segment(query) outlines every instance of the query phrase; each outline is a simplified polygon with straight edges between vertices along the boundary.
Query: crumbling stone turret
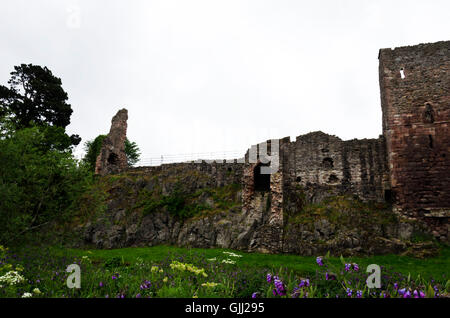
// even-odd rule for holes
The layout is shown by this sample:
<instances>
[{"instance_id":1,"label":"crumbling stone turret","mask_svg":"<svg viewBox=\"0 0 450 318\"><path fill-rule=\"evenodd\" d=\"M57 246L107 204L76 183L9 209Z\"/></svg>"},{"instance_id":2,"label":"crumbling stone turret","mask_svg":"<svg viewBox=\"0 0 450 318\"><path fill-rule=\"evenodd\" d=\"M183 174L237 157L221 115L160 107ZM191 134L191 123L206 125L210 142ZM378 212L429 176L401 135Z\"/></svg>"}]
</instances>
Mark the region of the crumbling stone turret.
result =
<instances>
[{"instance_id":1,"label":"crumbling stone turret","mask_svg":"<svg viewBox=\"0 0 450 318\"><path fill-rule=\"evenodd\" d=\"M104 139L100 153L96 161L95 174L104 175L114 173L119 173L127 168L127 158L125 152L125 144L127 127L128 111L125 109L121 109L112 119L110 131L106 138Z\"/></svg>"}]
</instances>

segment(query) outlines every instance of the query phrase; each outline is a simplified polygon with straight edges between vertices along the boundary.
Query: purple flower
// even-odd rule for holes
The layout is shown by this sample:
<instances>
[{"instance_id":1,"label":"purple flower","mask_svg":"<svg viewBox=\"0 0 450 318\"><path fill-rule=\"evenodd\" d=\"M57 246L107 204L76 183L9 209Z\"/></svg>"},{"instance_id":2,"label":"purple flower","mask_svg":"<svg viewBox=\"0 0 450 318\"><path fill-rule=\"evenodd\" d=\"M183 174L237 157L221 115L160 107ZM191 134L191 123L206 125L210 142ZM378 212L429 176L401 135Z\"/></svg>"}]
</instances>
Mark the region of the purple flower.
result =
<instances>
[{"instance_id":1,"label":"purple flower","mask_svg":"<svg viewBox=\"0 0 450 318\"><path fill-rule=\"evenodd\" d=\"M299 285L300 289L302 287L309 287L310 283L309 284L309 279L305 279L307 280L301 280L300 284Z\"/></svg>"},{"instance_id":2,"label":"purple flower","mask_svg":"<svg viewBox=\"0 0 450 318\"><path fill-rule=\"evenodd\" d=\"M347 273L350 269L351 268L351 264L345 264L345 270Z\"/></svg>"},{"instance_id":3,"label":"purple flower","mask_svg":"<svg viewBox=\"0 0 450 318\"><path fill-rule=\"evenodd\" d=\"M359 269L359 268L358 264L354 263L356 264L353 264L353 269L356 271L360 270Z\"/></svg>"},{"instance_id":4,"label":"purple flower","mask_svg":"<svg viewBox=\"0 0 450 318\"><path fill-rule=\"evenodd\" d=\"M117 278L114 274L112 277L112 280L116 280Z\"/></svg>"},{"instance_id":5,"label":"purple flower","mask_svg":"<svg viewBox=\"0 0 450 318\"><path fill-rule=\"evenodd\" d=\"M286 289L282 281L278 279L277 278L274 282L276 288L276 292L277 292L279 296L285 296L286 294Z\"/></svg>"},{"instance_id":6,"label":"purple flower","mask_svg":"<svg viewBox=\"0 0 450 318\"><path fill-rule=\"evenodd\" d=\"M276 289L273 289L272 292L275 297L277 294Z\"/></svg>"},{"instance_id":7,"label":"purple flower","mask_svg":"<svg viewBox=\"0 0 450 318\"><path fill-rule=\"evenodd\" d=\"M348 287L346 293L347 291L347 296L350 297L352 296L352 290L349 288Z\"/></svg>"},{"instance_id":8,"label":"purple flower","mask_svg":"<svg viewBox=\"0 0 450 318\"><path fill-rule=\"evenodd\" d=\"M397 290L398 290L399 287L397 283L394 283L394 289Z\"/></svg>"},{"instance_id":9,"label":"purple flower","mask_svg":"<svg viewBox=\"0 0 450 318\"><path fill-rule=\"evenodd\" d=\"M316 261L319 266L324 266L323 261L324 260L320 257L318 257L317 256Z\"/></svg>"},{"instance_id":10,"label":"purple flower","mask_svg":"<svg viewBox=\"0 0 450 318\"><path fill-rule=\"evenodd\" d=\"M267 274L267 282L270 283L272 282L272 276L269 272L269 274Z\"/></svg>"},{"instance_id":11,"label":"purple flower","mask_svg":"<svg viewBox=\"0 0 450 318\"><path fill-rule=\"evenodd\" d=\"M150 288L151 286L151 282L147 280L144 280L143 284L140 285L140 288L141 290Z\"/></svg>"},{"instance_id":12,"label":"purple flower","mask_svg":"<svg viewBox=\"0 0 450 318\"><path fill-rule=\"evenodd\" d=\"M361 298L362 296L362 291L358 290L356 294L357 298Z\"/></svg>"},{"instance_id":13,"label":"purple flower","mask_svg":"<svg viewBox=\"0 0 450 318\"><path fill-rule=\"evenodd\" d=\"M411 298L411 293L409 290L407 291L406 292L403 296L403 298Z\"/></svg>"},{"instance_id":14,"label":"purple flower","mask_svg":"<svg viewBox=\"0 0 450 318\"><path fill-rule=\"evenodd\" d=\"M329 278L328 272L327 271L325 277L327 281Z\"/></svg>"},{"instance_id":15,"label":"purple flower","mask_svg":"<svg viewBox=\"0 0 450 318\"><path fill-rule=\"evenodd\" d=\"M419 294L420 298L425 298L425 293L422 291L421 290Z\"/></svg>"},{"instance_id":16,"label":"purple flower","mask_svg":"<svg viewBox=\"0 0 450 318\"><path fill-rule=\"evenodd\" d=\"M252 298L257 298L257 292L255 292L252 294Z\"/></svg>"},{"instance_id":17,"label":"purple flower","mask_svg":"<svg viewBox=\"0 0 450 318\"><path fill-rule=\"evenodd\" d=\"M139 292L136 296L136 298L141 298L141 294Z\"/></svg>"},{"instance_id":18,"label":"purple flower","mask_svg":"<svg viewBox=\"0 0 450 318\"><path fill-rule=\"evenodd\" d=\"M99 286L102 287L104 286L102 281L101 283L100 281Z\"/></svg>"},{"instance_id":19,"label":"purple flower","mask_svg":"<svg viewBox=\"0 0 450 318\"><path fill-rule=\"evenodd\" d=\"M405 288L398 290L399 295L403 296L405 294L406 290Z\"/></svg>"},{"instance_id":20,"label":"purple flower","mask_svg":"<svg viewBox=\"0 0 450 318\"><path fill-rule=\"evenodd\" d=\"M419 298L419 294L417 290L414 290L413 294L414 298Z\"/></svg>"}]
</instances>

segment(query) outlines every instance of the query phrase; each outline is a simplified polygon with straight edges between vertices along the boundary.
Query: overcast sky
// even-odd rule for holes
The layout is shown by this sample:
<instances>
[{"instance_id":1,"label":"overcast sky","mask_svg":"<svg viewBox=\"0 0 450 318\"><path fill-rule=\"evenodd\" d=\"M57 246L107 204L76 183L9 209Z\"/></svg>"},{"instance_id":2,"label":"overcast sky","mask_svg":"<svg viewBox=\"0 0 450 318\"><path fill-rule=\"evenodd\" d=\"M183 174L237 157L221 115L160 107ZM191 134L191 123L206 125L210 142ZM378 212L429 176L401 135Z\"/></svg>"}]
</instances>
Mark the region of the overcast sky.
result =
<instances>
[{"instance_id":1,"label":"overcast sky","mask_svg":"<svg viewBox=\"0 0 450 318\"><path fill-rule=\"evenodd\" d=\"M79 134L85 141L108 132L112 116L123 106L129 110L128 138L138 143L145 158L169 154L245 150L252 144L273 138L292 137L318 130L346 139L359 138L377 138L382 132L378 76L378 49L450 39L450 1L280 1L248 1L182 0L178 1L96 0L11 0L0 2L0 84L5 85L15 64L28 63L46 66L61 79L73 109L69 132ZM78 146L77 155L82 155L82 146Z\"/></svg>"}]
</instances>

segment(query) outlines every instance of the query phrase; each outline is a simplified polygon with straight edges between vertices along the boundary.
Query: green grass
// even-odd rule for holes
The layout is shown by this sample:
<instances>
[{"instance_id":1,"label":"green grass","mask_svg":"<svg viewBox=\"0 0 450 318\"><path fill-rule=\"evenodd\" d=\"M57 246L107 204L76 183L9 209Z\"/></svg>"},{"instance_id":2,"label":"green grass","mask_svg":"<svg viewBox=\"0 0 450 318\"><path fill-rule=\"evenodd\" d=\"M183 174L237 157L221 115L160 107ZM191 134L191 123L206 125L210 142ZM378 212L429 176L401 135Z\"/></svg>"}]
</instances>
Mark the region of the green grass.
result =
<instances>
[{"instance_id":1,"label":"green grass","mask_svg":"<svg viewBox=\"0 0 450 318\"><path fill-rule=\"evenodd\" d=\"M116 257L123 258L124 262L134 263L138 257L145 261L157 263L167 258L170 254L182 254L186 255L195 254L203 255L207 258L213 258L219 256L223 256L223 252L232 250L215 248L211 249L183 248L168 246L154 246L156 247L127 248L107 250L93 250L67 249L52 247L52 251L55 255L76 256L80 257L86 255L95 260L103 261ZM406 256L390 255L386 255L366 257L350 257L345 260L349 262L358 263L363 270L370 264L375 264L387 267L397 272L407 275L415 276L420 275L425 279L448 277L450 266L450 247L443 247L438 257L425 259L419 259ZM237 265L242 266L258 268L270 268L277 269L281 267L294 271L300 274L313 274L317 269L316 256L308 256L250 253L244 253L240 251L232 251L245 256L237 260ZM339 257L330 257L330 262L337 264L341 263Z\"/></svg>"},{"instance_id":2,"label":"green grass","mask_svg":"<svg viewBox=\"0 0 450 318\"><path fill-rule=\"evenodd\" d=\"M121 297L197 297L201 298L222 297L228 298L271 297L317 298L330 297L402 297L415 294L424 297L448 297L450 292L450 281L447 277L450 252L448 247L442 249L439 257L424 259L415 259L410 257L393 255L366 257L342 258L323 256L323 267L316 264L316 256L278 255L239 252L222 249L194 249L164 246L107 250L87 250L56 247L35 246L0 250L0 278L4 286L0 288L0 297L21 297L27 295L33 297ZM381 266L381 287L376 290L370 290L366 285L367 274L365 270L367 264L377 264ZM65 270L69 264L79 264L82 275L82 289L68 289L66 283L69 275ZM269 272L274 278L270 279Z\"/></svg>"}]
</instances>

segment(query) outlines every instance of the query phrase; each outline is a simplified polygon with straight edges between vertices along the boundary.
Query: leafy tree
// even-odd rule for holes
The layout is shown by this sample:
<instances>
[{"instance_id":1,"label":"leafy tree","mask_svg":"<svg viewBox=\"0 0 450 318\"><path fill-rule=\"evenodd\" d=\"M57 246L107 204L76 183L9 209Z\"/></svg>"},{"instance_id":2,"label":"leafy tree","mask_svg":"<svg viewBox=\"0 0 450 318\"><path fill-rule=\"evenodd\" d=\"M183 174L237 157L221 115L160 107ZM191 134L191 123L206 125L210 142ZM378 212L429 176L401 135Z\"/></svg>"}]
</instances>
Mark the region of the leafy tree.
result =
<instances>
[{"instance_id":1,"label":"leafy tree","mask_svg":"<svg viewBox=\"0 0 450 318\"><path fill-rule=\"evenodd\" d=\"M21 129L31 127L35 125L49 127L47 137L58 136L58 143L65 138L65 143L70 145L78 145L82 139L77 135L73 135L62 138L59 129L56 133L53 127L59 127L64 130L70 123L70 118L73 111L70 104L67 103L68 96L62 87L62 83L60 78L54 76L50 70L46 67L30 64L22 64L19 66L15 66L8 83L10 88L0 85L0 116L8 115L16 129Z\"/></svg>"},{"instance_id":2,"label":"leafy tree","mask_svg":"<svg viewBox=\"0 0 450 318\"><path fill-rule=\"evenodd\" d=\"M86 164L80 164L73 157L70 151L50 150L46 147L47 139L45 127L32 127L14 131L10 136L0 139L0 192L2 196L0 203L0 243L15 241L32 230L40 228L45 225L61 219L68 215L70 206L85 190L92 180L92 174Z\"/></svg>"},{"instance_id":3,"label":"leafy tree","mask_svg":"<svg viewBox=\"0 0 450 318\"><path fill-rule=\"evenodd\" d=\"M83 160L90 165L92 171L96 170L95 169L96 160L100 152L102 145L103 141L106 137L106 135L99 135L93 140L85 142L84 148L86 153L85 158L84 156ZM125 144L125 151L127 158L127 162L129 166L132 166L138 162L140 158L140 151L138 145L134 142L130 142L126 137Z\"/></svg>"},{"instance_id":4,"label":"leafy tree","mask_svg":"<svg viewBox=\"0 0 450 318\"><path fill-rule=\"evenodd\" d=\"M130 142L127 137L125 141L125 151L127 158L128 165L131 166L135 165L139 160L141 155L140 150L138 146L135 142Z\"/></svg>"}]
</instances>

